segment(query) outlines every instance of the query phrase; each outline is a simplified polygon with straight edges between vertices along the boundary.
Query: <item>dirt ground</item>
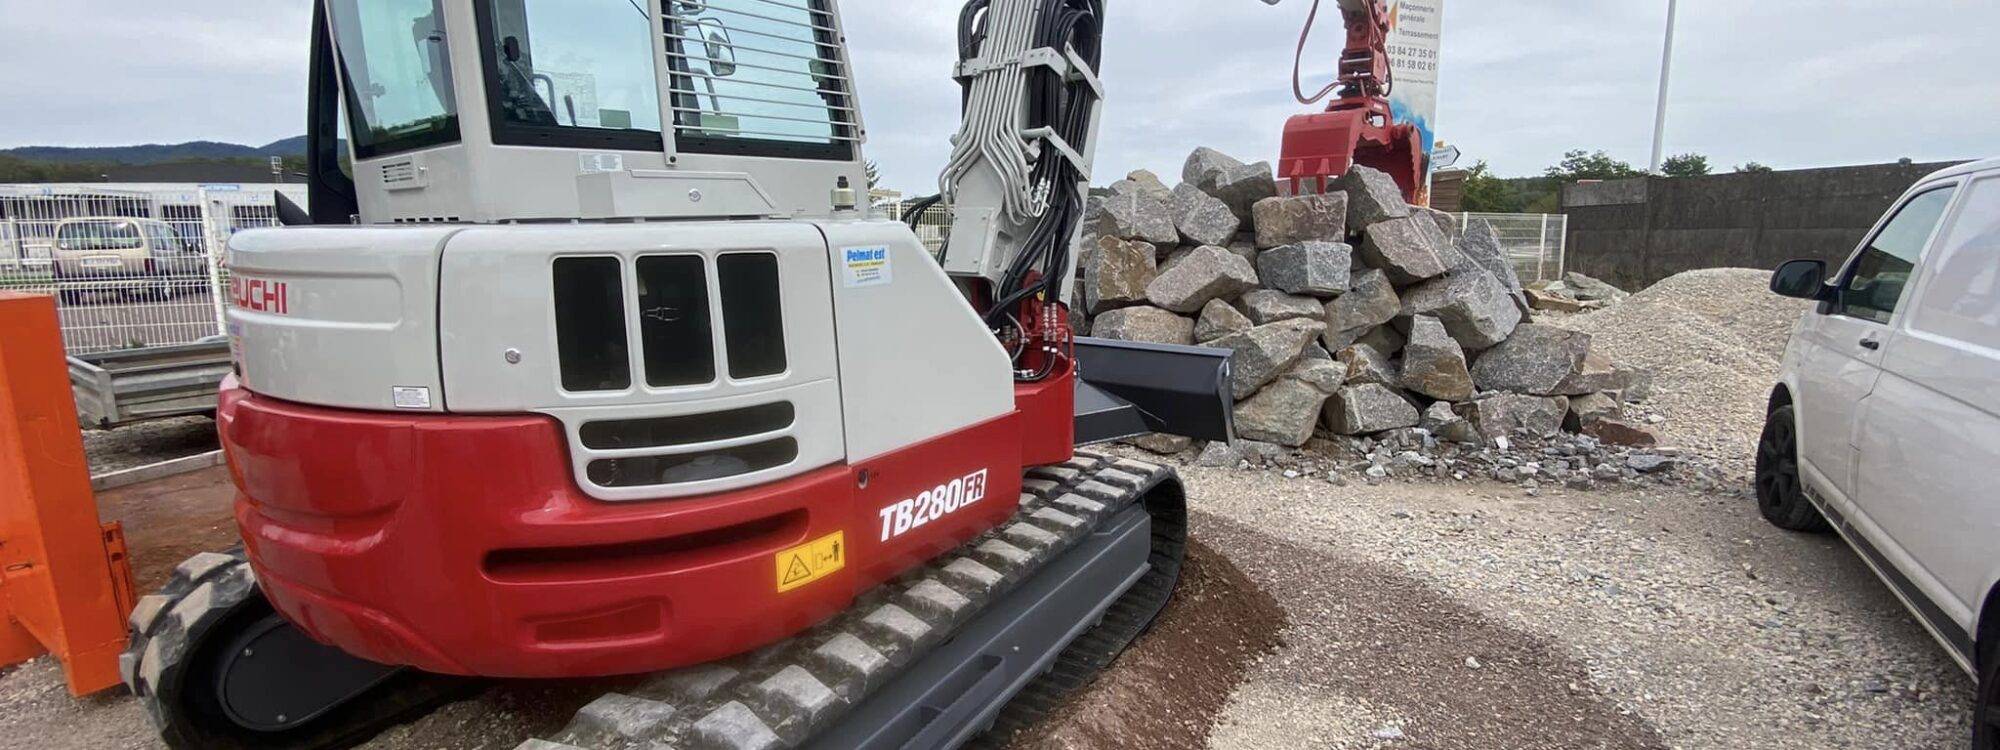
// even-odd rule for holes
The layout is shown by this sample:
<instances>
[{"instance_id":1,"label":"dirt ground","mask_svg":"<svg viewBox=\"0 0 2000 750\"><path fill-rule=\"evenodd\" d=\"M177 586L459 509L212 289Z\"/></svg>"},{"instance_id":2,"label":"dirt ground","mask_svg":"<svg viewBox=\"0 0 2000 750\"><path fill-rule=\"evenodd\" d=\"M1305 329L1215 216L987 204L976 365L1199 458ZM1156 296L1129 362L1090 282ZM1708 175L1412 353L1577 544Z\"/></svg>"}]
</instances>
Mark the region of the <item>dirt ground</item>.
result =
<instances>
[{"instance_id":1,"label":"dirt ground","mask_svg":"<svg viewBox=\"0 0 2000 750\"><path fill-rule=\"evenodd\" d=\"M1026 748L1435 748L1946 748L1962 746L1972 687L1871 573L1835 538L1786 534L1762 524L1747 497L1674 490L1549 491L1532 498L1510 485L1417 483L1342 486L1269 472L1185 467L1198 543L1184 587L1159 627L1046 725L1014 745ZM124 695L70 700L52 663L40 659L0 676L0 748L156 748L139 708ZM105 494L103 515L126 522L142 586L154 586L187 551L227 546L233 536L218 473ZM523 737L554 730L605 684L503 684L377 739L372 748L513 748Z\"/></svg>"}]
</instances>

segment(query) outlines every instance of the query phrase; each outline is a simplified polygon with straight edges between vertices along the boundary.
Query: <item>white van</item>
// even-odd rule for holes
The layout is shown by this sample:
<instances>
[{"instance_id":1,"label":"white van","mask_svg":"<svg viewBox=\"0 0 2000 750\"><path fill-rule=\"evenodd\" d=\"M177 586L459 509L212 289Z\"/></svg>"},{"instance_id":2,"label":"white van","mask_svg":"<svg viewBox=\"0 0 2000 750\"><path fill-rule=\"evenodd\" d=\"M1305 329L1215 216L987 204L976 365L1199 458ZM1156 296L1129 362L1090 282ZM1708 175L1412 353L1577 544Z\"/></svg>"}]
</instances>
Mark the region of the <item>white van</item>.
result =
<instances>
[{"instance_id":1,"label":"white van","mask_svg":"<svg viewBox=\"0 0 2000 750\"><path fill-rule=\"evenodd\" d=\"M1979 750L2000 750L2000 499L2000 334L2000 158L1944 169L1921 180L1896 202L1844 265L1830 276L1824 261L1789 261L1773 275L1773 292L1819 302L1803 317L1788 346L1757 453L1756 488L1762 514L1774 524L1792 530L1836 529L1979 684L1973 746Z\"/></svg>"}]
</instances>

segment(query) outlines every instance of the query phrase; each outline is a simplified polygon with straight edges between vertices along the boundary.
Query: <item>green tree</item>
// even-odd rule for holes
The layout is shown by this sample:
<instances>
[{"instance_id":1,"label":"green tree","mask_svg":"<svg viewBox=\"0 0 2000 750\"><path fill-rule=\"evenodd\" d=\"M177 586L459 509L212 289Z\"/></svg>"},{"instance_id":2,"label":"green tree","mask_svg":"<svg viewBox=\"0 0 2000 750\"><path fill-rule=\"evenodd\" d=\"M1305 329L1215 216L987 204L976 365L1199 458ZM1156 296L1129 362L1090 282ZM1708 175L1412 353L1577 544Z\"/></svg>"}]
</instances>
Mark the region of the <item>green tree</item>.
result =
<instances>
[{"instance_id":1,"label":"green tree","mask_svg":"<svg viewBox=\"0 0 2000 750\"><path fill-rule=\"evenodd\" d=\"M867 182L867 187L872 190L878 187L881 179L879 168L875 161L870 160L865 163L865 170Z\"/></svg>"},{"instance_id":2,"label":"green tree","mask_svg":"<svg viewBox=\"0 0 2000 750\"><path fill-rule=\"evenodd\" d=\"M1520 190L1513 181L1493 176L1486 161L1479 161L1468 170L1463 185L1463 193L1461 199L1461 209L1468 212L1514 213L1520 211L1524 204Z\"/></svg>"},{"instance_id":3,"label":"green tree","mask_svg":"<svg viewBox=\"0 0 2000 750\"><path fill-rule=\"evenodd\" d=\"M1751 161L1734 168L1735 173L1769 173L1775 171L1770 167L1755 161Z\"/></svg>"},{"instance_id":4,"label":"green tree","mask_svg":"<svg viewBox=\"0 0 2000 750\"><path fill-rule=\"evenodd\" d=\"M1661 170L1664 175L1670 177L1686 177L1707 175L1711 173L1711 167L1708 158L1695 152L1670 156L1662 162Z\"/></svg>"},{"instance_id":5,"label":"green tree","mask_svg":"<svg viewBox=\"0 0 2000 750\"><path fill-rule=\"evenodd\" d=\"M1646 172L1633 167L1628 163L1614 158L1604 151L1587 152L1582 150L1573 150L1566 153L1559 163L1546 169L1545 176L1565 183L1583 180L1609 180L1643 176Z\"/></svg>"}]
</instances>

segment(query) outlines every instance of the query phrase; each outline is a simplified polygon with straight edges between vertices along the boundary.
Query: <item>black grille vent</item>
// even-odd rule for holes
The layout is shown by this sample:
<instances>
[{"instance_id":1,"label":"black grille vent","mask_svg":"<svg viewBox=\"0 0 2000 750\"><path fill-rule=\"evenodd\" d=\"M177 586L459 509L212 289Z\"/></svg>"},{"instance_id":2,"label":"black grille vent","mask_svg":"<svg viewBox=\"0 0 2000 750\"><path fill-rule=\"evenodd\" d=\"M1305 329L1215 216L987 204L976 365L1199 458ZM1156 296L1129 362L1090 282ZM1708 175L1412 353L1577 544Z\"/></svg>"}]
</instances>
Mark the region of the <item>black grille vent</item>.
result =
<instances>
[{"instance_id":1,"label":"black grille vent","mask_svg":"<svg viewBox=\"0 0 2000 750\"><path fill-rule=\"evenodd\" d=\"M727 440L777 432L791 427L795 420L795 408L789 401L727 411L649 419L589 422L580 427L580 436L585 447L594 450L628 450L676 446Z\"/></svg>"},{"instance_id":2,"label":"black grille vent","mask_svg":"<svg viewBox=\"0 0 2000 750\"><path fill-rule=\"evenodd\" d=\"M798 458L797 440L788 437L749 445L688 454L595 460L588 465L587 473L591 482L599 486L611 488L639 487L688 483L730 478L784 466Z\"/></svg>"}]
</instances>

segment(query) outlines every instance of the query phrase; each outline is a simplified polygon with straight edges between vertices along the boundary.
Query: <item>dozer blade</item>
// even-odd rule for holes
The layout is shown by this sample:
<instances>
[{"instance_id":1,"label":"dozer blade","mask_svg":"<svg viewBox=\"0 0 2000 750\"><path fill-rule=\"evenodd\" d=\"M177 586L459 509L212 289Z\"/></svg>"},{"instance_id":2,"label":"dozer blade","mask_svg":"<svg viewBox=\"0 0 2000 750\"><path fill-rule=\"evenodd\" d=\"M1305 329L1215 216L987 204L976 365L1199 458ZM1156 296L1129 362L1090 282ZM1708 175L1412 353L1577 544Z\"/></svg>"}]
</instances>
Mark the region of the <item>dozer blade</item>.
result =
<instances>
[{"instance_id":1,"label":"dozer blade","mask_svg":"<svg viewBox=\"0 0 2000 750\"><path fill-rule=\"evenodd\" d=\"M1076 443L1084 446L1151 433L1180 435L1201 440L1233 442L1233 400L1231 388L1230 350L1079 337L1074 344L1078 370L1076 400Z\"/></svg>"},{"instance_id":2,"label":"dozer blade","mask_svg":"<svg viewBox=\"0 0 2000 750\"><path fill-rule=\"evenodd\" d=\"M1087 682L1151 625L1175 588L1185 550L1185 499L1177 477L1167 467L1080 451L1070 463L1028 471L1020 512L1013 520L931 564L865 595L849 610L807 633L735 659L661 674L628 692L607 694L582 709L568 727L548 740L529 740L516 750L615 750L625 748L864 748L868 750L954 748L976 740L995 743L1037 720L1067 692Z\"/></svg>"}]
</instances>

